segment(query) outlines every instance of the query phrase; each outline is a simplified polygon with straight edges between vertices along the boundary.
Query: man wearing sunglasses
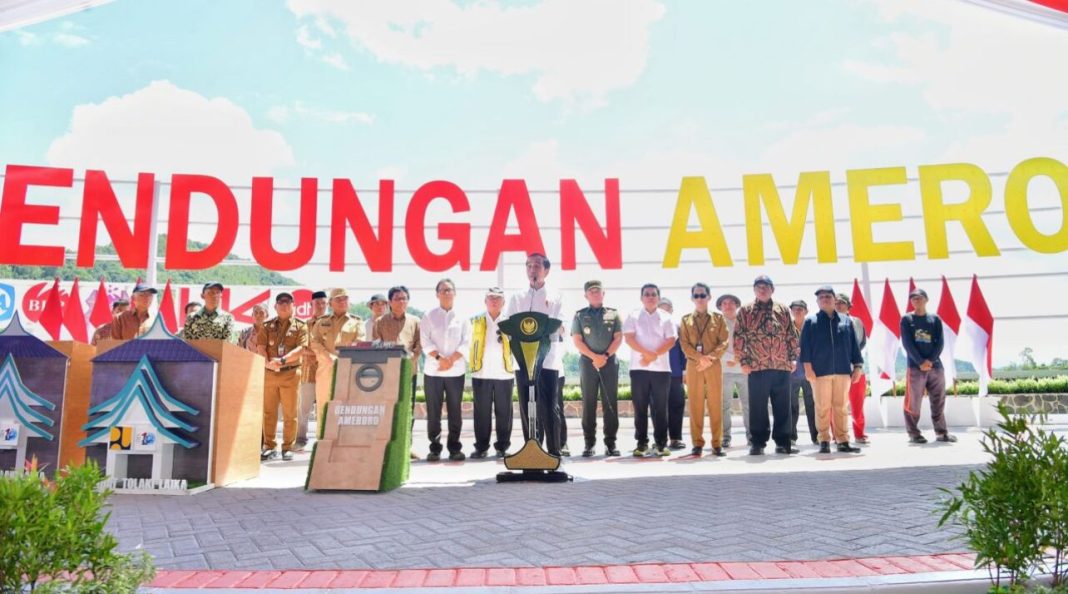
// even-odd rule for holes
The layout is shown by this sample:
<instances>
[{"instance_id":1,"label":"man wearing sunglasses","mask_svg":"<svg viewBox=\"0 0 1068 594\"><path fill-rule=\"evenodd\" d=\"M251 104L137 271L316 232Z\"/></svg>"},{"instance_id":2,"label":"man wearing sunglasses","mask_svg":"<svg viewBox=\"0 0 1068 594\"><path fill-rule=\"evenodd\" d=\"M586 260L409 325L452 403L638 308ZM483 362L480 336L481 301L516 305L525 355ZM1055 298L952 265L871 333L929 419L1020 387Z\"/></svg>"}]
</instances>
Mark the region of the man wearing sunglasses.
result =
<instances>
[{"instance_id":1,"label":"man wearing sunglasses","mask_svg":"<svg viewBox=\"0 0 1068 594\"><path fill-rule=\"evenodd\" d=\"M691 295L696 311L683 317L679 328L679 344L687 360L687 390L690 401L690 426L693 443L692 455L701 456L705 442L703 431L705 408L707 404L712 440L712 451L715 456L723 456L722 445L723 438L722 409L722 375L721 358L727 349L729 333L726 322L721 314L709 311L710 287L703 283L696 283L691 289Z\"/></svg>"}]
</instances>

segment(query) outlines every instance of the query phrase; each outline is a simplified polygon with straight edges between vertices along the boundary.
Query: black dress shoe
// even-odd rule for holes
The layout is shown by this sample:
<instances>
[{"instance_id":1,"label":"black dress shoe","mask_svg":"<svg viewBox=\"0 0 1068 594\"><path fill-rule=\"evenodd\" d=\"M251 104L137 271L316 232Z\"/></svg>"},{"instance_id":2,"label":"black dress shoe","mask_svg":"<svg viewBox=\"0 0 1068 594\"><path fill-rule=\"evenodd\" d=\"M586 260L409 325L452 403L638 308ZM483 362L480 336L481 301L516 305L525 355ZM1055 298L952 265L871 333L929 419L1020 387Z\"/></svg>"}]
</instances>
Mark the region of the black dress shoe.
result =
<instances>
[{"instance_id":1,"label":"black dress shoe","mask_svg":"<svg viewBox=\"0 0 1068 594\"><path fill-rule=\"evenodd\" d=\"M830 442L824 441L826 442L820 442L819 447L819 453L823 454L827 454L831 453Z\"/></svg>"},{"instance_id":2,"label":"black dress shoe","mask_svg":"<svg viewBox=\"0 0 1068 594\"><path fill-rule=\"evenodd\" d=\"M851 445L847 442L837 443L837 451L841 453L859 453L862 449Z\"/></svg>"},{"instance_id":3,"label":"black dress shoe","mask_svg":"<svg viewBox=\"0 0 1068 594\"><path fill-rule=\"evenodd\" d=\"M607 447L605 450L605 457L617 457L621 456L621 451L614 447Z\"/></svg>"},{"instance_id":4,"label":"black dress shoe","mask_svg":"<svg viewBox=\"0 0 1068 594\"><path fill-rule=\"evenodd\" d=\"M722 447L725 448L730 448L731 446L731 440L730 436L725 436L722 441Z\"/></svg>"},{"instance_id":5,"label":"black dress shoe","mask_svg":"<svg viewBox=\"0 0 1068 594\"><path fill-rule=\"evenodd\" d=\"M937 441L942 442L952 443L957 442L957 437L953 435L947 433L947 434L938 435L936 439Z\"/></svg>"},{"instance_id":6,"label":"black dress shoe","mask_svg":"<svg viewBox=\"0 0 1068 594\"><path fill-rule=\"evenodd\" d=\"M727 456L726 455L721 447L713 447L712 452L713 456L720 457L722 457Z\"/></svg>"},{"instance_id":7,"label":"black dress shoe","mask_svg":"<svg viewBox=\"0 0 1068 594\"><path fill-rule=\"evenodd\" d=\"M764 447L752 446L749 450L749 455L754 456L760 456L764 455Z\"/></svg>"},{"instance_id":8,"label":"black dress shoe","mask_svg":"<svg viewBox=\"0 0 1068 594\"><path fill-rule=\"evenodd\" d=\"M582 457L587 458L592 457L595 455L594 448L590 447L583 450L582 455Z\"/></svg>"},{"instance_id":9,"label":"black dress shoe","mask_svg":"<svg viewBox=\"0 0 1068 594\"><path fill-rule=\"evenodd\" d=\"M466 457L464 453L460 451L450 453L448 457L450 461L462 461L466 459Z\"/></svg>"},{"instance_id":10,"label":"black dress shoe","mask_svg":"<svg viewBox=\"0 0 1068 594\"><path fill-rule=\"evenodd\" d=\"M925 444L929 442L925 437L921 435L916 435L918 436L911 437L909 441L914 444Z\"/></svg>"},{"instance_id":11,"label":"black dress shoe","mask_svg":"<svg viewBox=\"0 0 1068 594\"><path fill-rule=\"evenodd\" d=\"M776 446L775 451L776 454L795 454L799 453L799 450L795 448L786 446Z\"/></svg>"},{"instance_id":12,"label":"black dress shoe","mask_svg":"<svg viewBox=\"0 0 1068 594\"><path fill-rule=\"evenodd\" d=\"M701 456L703 451L703 447L694 446L691 450L691 455L700 457Z\"/></svg>"},{"instance_id":13,"label":"black dress shoe","mask_svg":"<svg viewBox=\"0 0 1068 594\"><path fill-rule=\"evenodd\" d=\"M667 447L671 450L682 450L686 448L686 444L679 440L671 440Z\"/></svg>"},{"instance_id":14,"label":"black dress shoe","mask_svg":"<svg viewBox=\"0 0 1068 594\"><path fill-rule=\"evenodd\" d=\"M470 454L470 459L483 459L487 458L487 451L482 451L476 450Z\"/></svg>"},{"instance_id":15,"label":"black dress shoe","mask_svg":"<svg viewBox=\"0 0 1068 594\"><path fill-rule=\"evenodd\" d=\"M507 456L507 452L504 450L497 449L499 450L496 450L496 457L499 458L503 458Z\"/></svg>"},{"instance_id":16,"label":"black dress shoe","mask_svg":"<svg viewBox=\"0 0 1068 594\"><path fill-rule=\"evenodd\" d=\"M426 461L431 462L436 462L440 461L441 457L440 453L439 453L432 452L427 455L426 460Z\"/></svg>"}]
</instances>

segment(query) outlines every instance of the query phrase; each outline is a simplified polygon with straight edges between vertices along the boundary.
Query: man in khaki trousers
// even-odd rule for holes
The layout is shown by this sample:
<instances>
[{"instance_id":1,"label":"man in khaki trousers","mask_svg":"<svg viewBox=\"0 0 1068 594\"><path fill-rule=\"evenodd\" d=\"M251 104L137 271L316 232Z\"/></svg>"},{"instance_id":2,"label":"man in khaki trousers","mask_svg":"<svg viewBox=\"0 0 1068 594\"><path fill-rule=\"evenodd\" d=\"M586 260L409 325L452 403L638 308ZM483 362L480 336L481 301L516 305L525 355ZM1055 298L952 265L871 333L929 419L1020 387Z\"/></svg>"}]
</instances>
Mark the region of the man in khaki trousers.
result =
<instances>
[{"instance_id":1,"label":"man in khaki trousers","mask_svg":"<svg viewBox=\"0 0 1068 594\"><path fill-rule=\"evenodd\" d=\"M334 363L338 357L337 347L353 345L358 342L367 340L364 334L364 325L361 318L349 312L349 296L344 288L336 288L329 293L330 314L317 318L310 328L310 347L317 359L317 365L315 381L315 405L319 424L323 422L321 416L332 391L333 383Z\"/></svg>"},{"instance_id":2,"label":"man in khaki trousers","mask_svg":"<svg viewBox=\"0 0 1068 594\"><path fill-rule=\"evenodd\" d=\"M710 287L703 283L697 283L691 289L691 296L695 306L695 312L683 316L679 331L679 344L687 360L686 381L690 404L690 425L693 444L692 455L701 456L705 442L703 431L705 409L707 405L712 435L712 451L715 456L725 456L722 447L723 434L722 411L722 369L720 359L728 347L729 331L725 320L721 314L709 311Z\"/></svg>"}]
</instances>

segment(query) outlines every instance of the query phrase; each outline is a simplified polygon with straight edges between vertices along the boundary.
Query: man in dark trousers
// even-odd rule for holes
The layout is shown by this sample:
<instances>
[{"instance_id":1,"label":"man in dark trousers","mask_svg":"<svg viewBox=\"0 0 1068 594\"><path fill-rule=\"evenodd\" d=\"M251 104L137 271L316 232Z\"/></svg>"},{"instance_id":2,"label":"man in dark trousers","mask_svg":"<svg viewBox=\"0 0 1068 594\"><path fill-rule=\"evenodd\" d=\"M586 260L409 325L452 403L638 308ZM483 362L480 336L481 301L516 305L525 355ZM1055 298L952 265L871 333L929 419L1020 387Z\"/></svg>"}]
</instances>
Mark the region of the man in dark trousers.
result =
<instances>
[{"instance_id":1,"label":"man in dark trousers","mask_svg":"<svg viewBox=\"0 0 1068 594\"><path fill-rule=\"evenodd\" d=\"M801 332L800 344L801 350L800 359L804 367L805 376L811 384L815 394L816 422L821 453L830 453L831 416L838 452L855 453L861 450L849 444L848 433L848 414L847 410L849 386L860 379L863 363L850 316L837 313L835 306L835 294L832 287L825 285L816 290L818 312L805 318Z\"/></svg>"},{"instance_id":2,"label":"man in dark trousers","mask_svg":"<svg viewBox=\"0 0 1068 594\"><path fill-rule=\"evenodd\" d=\"M677 339L669 354L669 360L671 371L671 381L668 398L668 427L669 439L668 450L681 450L686 448L686 444L682 440L682 423L685 413L687 396L684 387L684 377L687 365L687 359ZM658 307L670 315L673 315L673 304L669 298L661 297Z\"/></svg>"},{"instance_id":3,"label":"man in dark trousers","mask_svg":"<svg viewBox=\"0 0 1068 594\"><path fill-rule=\"evenodd\" d=\"M904 418L911 443L922 444L928 442L918 428L923 394L925 389L929 396L932 421L938 442L956 442L956 437L949 434L944 416L945 396L945 378L940 356L944 346L943 323L938 316L926 310L928 298L924 289L915 289L910 294L909 298L914 311L903 316L900 325L902 343L908 357L907 391L904 404Z\"/></svg>"},{"instance_id":4,"label":"man in dark trousers","mask_svg":"<svg viewBox=\"0 0 1068 594\"><path fill-rule=\"evenodd\" d=\"M585 283L584 292L589 306L576 311L571 328L572 339L581 356L579 362L581 392L582 396L582 423L585 445L582 457L593 457L596 442L597 412L598 398L601 402L604 421L605 456L619 456L620 452L616 446L618 427L617 401L618 387L618 361L615 355L622 343L622 320L617 310L603 305L604 291L601 281L592 280Z\"/></svg>"},{"instance_id":5,"label":"man in dark trousers","mask_svg":"<svg viewBox=\"0 0 1068 594\"><path fill-rule=\"evenodd\" d=\"M774 286L772 280L764 274L754 279L755 300L738 310L734 337L736 355L739 359L743 373L748 375L750 426L752 437L751 455L763 455L768 438L775 440L777 454L792 454L800 452L791 445L790 422L792 418L789 397L789 375L795 366L799 351L799 338L787 306L772 301ZM769 400L773 409L774 423L772 428L768 413Z\"/></svg>"},{"instance_id":6,"label":"man in dark trousers","mask_svg":"<svg viewBox=\"0 0 1068 594\"><path fill-rule=\"evenodd\" d=\"M805 369L799 358L796 368L790 375L790 393L792 422L791 427L793 444L798 441L798 433L797 426L800 416L800 403L803 399L811 441L814 445L818 445L818 432L816 422L816 410L812 385L806 377ZM808 315L807 303L801 299L790 303L790 309L793 316L795 327L800 334L802 330L804 321Z\"/></svg>"}]
</instances>

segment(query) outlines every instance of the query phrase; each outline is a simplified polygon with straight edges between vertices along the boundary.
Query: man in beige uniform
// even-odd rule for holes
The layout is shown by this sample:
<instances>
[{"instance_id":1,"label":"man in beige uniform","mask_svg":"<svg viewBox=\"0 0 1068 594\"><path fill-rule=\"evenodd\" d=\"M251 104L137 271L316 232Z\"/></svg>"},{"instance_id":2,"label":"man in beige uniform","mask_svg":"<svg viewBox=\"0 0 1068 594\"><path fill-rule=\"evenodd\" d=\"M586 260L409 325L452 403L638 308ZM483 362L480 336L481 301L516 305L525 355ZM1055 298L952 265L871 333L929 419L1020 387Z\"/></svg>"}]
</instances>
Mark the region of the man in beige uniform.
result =
<instances>
[{"instance_id":1,"label":"man in beige uniform","mask_svg":"<svg viewBox=\"0 0 1068 594\"><path fill-rule=\"evenodd\" d=\"M318 363L316 354L308 347L302 353L302 379L299 391L298 412L298 421L295 451L299 452L304 451L308 441L308 427L312 410L316 404L317 385L316 383ZM326 315L328 299L326 291L314 291L312 295L311 305L312 311L308 318L304 320L307 326L309 341L311 336L311 330L319 318ZM304 345L309 347L310 343Z\"/></svg>"},{"instance_id":2,"label":"man in beige uniform","mask_svg":"<svg viewBox=\"0 0 1068 594\"><path fill-rule=\"evenodd\" d=\"M289 293L284 292L276 295L275 310L278 315L264 323L257 338L259 354L265 357L263 448L260 460L272 460L278 457L276 434L279 403L282 409L283 427L282 460L292 460L297 431L298 395L301 373L301 355L308 340L307 325L293 316L293 296Z\"/></svg>"},{"instance_id":3,"label":"man in beige uniform","mask_svg":"<svg viewBox=\"0 0 1068 594\"><path fill-rule=\"evenodd\" d=\"M349 296L344 288L337 288L330 291L329 298L331 313L318 318L310 330L310 347L317 359L317 368L315 382L315 401L317 418L321 418L325 406L330 397L333 384L334 363L338 356L337 347L350 346L365 340L363 320L356 315L349 313Z\"/></svg>"}]
</instances>

